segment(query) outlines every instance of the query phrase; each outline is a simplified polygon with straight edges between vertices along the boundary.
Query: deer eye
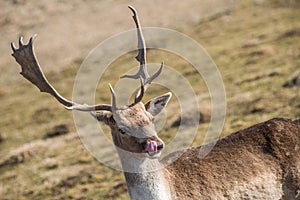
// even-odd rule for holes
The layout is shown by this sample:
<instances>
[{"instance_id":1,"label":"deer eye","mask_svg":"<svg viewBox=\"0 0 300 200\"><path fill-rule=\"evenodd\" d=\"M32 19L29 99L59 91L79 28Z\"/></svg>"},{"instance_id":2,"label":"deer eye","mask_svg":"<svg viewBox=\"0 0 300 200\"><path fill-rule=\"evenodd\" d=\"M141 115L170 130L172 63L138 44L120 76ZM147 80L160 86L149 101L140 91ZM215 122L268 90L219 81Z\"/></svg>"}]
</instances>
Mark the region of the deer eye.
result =
<instances>
[{"instance_id":1,"label":"deer eye","mask_svg":"<svg viewBox=\"0 0 300 200\"><path fill-rule=\"evenodd\" d=\"M118 131L122 134L126 134L126 130L125 132L124 130L119 128Z\"/></svg>"}]
</instances>

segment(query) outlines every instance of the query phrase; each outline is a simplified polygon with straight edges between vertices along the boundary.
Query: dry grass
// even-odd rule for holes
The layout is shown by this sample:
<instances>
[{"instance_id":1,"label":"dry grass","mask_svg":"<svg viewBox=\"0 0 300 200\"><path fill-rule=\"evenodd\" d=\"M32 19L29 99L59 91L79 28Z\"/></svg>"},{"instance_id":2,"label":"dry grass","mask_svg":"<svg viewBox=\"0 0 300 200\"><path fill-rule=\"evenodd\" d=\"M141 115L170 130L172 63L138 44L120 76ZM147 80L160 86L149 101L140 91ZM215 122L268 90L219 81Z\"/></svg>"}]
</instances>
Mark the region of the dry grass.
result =
<instances>
[{"instance_id":1,"label":"dry grass","mask_svg":"<svg viewBox=\"0 0 300 200\"><path fill-rule=\"evenodd\" d=\"M128 199L122 173L100 164L85 150L76 134L72 114L65 110L47 95L38 93L37 89L26 81L22 80L0 88L1 110L0 135L0 199ZM226 135L232 132L256 123L275 117L282 117L295 118L300 116L300 88L297 84L290 87L284 87L285 83L293 79L300 65L299 27L300 17L297 9L290 6L271 6L272 2L266 1L259 4L254 4L250 1L243 1L235 10L223 16L185 27L181 31L197 41L206 49L218 66L224 80L226 89L228 102L226 122L222 135ZM181 58L166 52L158 51L150 51L148 58L151 62L160 62L162 57L169 66L174 67L189 79L197 94L202 96L198 100L203 105L199 112L204 115L205 120L200 122L198 133L194 141L194 145L200 144L209 124L210 108L210 101L206 86L202 80L197 79L188 63ZM50 80L64 96L70 97L74 78L80 62L77 60L60 72L52 72L46 73ZM168 111L170 115L161 135L167 142L171 140L178 128L174 123L179 117L176 111L177 103L174 98L170 103ZM97 101L109 103L109 94L106 87L108 80L117 80L119 74L108 71L103 77L103 81L98 89ZM119 71L121 75L126 67L136 63L133 58L134 53L123 56L113 63L111 67L124 66ZM70 132L59 136L43 139L44 135L59 125L65 125ZM163 93L166 89L159 87L152 87L146 98Z\"/></svg>"}]
</instances>

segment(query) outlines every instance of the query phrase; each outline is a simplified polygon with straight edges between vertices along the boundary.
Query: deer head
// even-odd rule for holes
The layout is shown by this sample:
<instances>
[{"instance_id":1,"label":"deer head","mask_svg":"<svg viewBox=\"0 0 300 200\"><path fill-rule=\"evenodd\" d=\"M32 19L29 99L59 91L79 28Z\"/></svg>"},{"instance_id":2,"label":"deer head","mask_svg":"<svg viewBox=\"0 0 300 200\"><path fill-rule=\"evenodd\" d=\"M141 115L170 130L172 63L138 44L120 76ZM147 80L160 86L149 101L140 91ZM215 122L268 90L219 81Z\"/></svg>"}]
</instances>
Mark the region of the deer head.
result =
<instances>
[{"instance_id":1,"label":"deer head","mask_svg":"<svg viewBox=\"0 0 300 200\"><path fill-rule=\"evenodd\" d=\"M135 97L135 99L133 103L129 105L118 107L116 103L116 95L111 85L109 85L112 97L111 105L102 104L98 105L91 105L81 104L68 100L61 96L47 80L38 63L33 50L33 41L35 36L31 37L28 43L24 45L22 36L19 39L19 48L16 48L12 42L11 45L13 52L12 56L13 56L22 68L21 74L28 80L39 88L41 92L45 92L50 94L54 97L69 110L87 111L99 121L109 126L111 130L114 143L117 147L129 152L138 153L137 155L145 157L154 158L158 157L164 147L164 143L157 135L154 125L154 117L161 112L168 102L171 96L171 93L167 93L161 96L154 98L145 104L142 101L145 91L154 79L159 76L163 67L163 63L158 71L150 77L147 71L146 56L146 47L139 20L136 11L133 7L129 6L129 7L133 14L133 18L137 28L138 46L138 54L136 58L140 65L139 71L133 75L125 75L120 78L125 78L140 79L141 86Z\"/></svg>"}]
</instances>

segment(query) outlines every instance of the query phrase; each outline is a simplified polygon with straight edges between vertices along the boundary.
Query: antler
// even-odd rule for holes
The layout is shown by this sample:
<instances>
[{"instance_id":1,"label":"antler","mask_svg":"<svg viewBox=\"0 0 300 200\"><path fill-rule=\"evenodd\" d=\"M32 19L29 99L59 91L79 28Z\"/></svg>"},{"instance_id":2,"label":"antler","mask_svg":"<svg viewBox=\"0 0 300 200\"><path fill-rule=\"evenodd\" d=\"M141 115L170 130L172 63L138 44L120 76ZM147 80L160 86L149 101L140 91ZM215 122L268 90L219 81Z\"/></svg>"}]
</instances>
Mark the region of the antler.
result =
<instances>
[{"instance_id":1,"label":"antler","mask_svg":"<svg viewBox=\"0 0 300 200\"><path fill-rule=\"evenodd\" d=\"M39 65L33 50L33 41L36 36L35 34L34 36L30 38L28 44L24 44L22 36L19 39L19 48L15 47L14 43L11 43L11 45L13 52L12 56L14 57L21 67L22 71L21 72L22 75L33 84L39 88L41 92L49 93L53 96L62 104L68 109L74 110L85 111L91 111L100 110L113 111L117 108L116 105L116 99L115 94L112 87L110 85L110 89L112 96L112 105L101 104L97 105L91 105L81 104L67 100L58 93L53 86L49 83ZM150 85L153 80L160 75L163 67L163 62L157 72L150 76L147 71L146 56L146 47L139 20L136 10L131 6L128 7L133 13L133 18L136 25L137 30L138 44L138 54L136 58L140 63L140 67L138 72L133 75L125 75L120 78L129 78L136 79L140 78L141 87L135 97L135 104L141 101L146 90L148 85Z\"/></svg>"},{"instance_id":2,"label":"antler","mask_svg":"<svg viewBox=\"0 0 300 200\"><path fill-rule=\"evenodd\" d=\"M142 100L144 93L146 90L148 85L150 85L153 80L160 75L161 72L163 67L163 63L162 62L161 66L157 72L150 77L147 71L146 56L146 46L143 34L141 28L138 16L136 11L133 6L128 6L130 10L131 10L133 14L133 18L136 25L137 30L138 44L138 55L136 56L136 60L140 62L140 66L139 70L136 74L132 75L125 75L120 78L127 78L136 79L140 78L141 80L141 88L135 97L135 101L134 103L140 102Z\"/></svg>"},{"instance_id":3,"label":"antler","mask_svg":"<svg viewBox=\"0 0 300 200\"><path fill-rule=\"evenodd\" d=\"M19 39L19 46L18 50L12 42L11 47L13 51L12 55L20 65L22 70L20 73L28 80L36 86L38 87L41 92L49 93L53 96L62 104L68 109L75 110L83 111L87 111L102 110L111 111L112 109L111 105L102 104L100 105L91 105L81 104L67 100L58 93L53 86L49 83L39 65L34 53L33 46L33 41L36 36L36 35L30 38L28 44L24 44L22 36Z\"/></svg>"}]
</instances>

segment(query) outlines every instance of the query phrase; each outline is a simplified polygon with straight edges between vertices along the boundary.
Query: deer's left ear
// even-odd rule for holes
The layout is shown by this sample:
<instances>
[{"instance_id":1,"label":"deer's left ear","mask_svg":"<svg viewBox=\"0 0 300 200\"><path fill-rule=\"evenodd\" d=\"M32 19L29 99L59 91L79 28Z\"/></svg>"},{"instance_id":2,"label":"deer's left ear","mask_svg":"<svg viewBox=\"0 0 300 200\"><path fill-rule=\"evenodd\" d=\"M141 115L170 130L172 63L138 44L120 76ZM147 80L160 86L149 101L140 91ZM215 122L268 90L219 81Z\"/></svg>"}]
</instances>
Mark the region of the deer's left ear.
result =
<instances>
[{"instance_id":1,"label":"deer's left ear","mask_svg":"<svg viewBox=\"0 0 300 200\"><path fill-rule=\"evenodd\" d=\"M167 104L170 99L172 95L169 91L168 93L165 94L152 99L148 102L145 105L146 110L153 116L154 116L160 113Z\"/></svg>"},{"instance_id":2,"label":"deer's left ear","mask_svg":"<svg viewBox=\"0 0 300 200\"><path fill-rule=\"evenodd\" d=\"M112 122L113 121L112 112L108 111L91 111L90 114L96 119L101 122L102 122L107 125L110 125Z\"/></svg>"}]
</instances>

